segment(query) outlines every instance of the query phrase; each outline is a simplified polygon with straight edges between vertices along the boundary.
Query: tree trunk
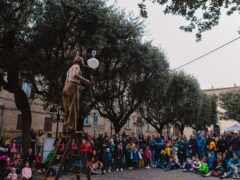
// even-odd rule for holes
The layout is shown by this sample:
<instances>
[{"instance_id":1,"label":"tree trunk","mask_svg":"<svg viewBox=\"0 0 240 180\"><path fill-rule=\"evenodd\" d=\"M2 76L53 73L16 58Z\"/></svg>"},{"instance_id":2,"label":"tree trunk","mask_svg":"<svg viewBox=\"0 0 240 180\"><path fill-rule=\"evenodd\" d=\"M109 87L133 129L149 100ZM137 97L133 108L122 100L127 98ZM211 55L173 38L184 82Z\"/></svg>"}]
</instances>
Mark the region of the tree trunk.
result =
<instances>
[{"instance_id":1,"label":"tree trunk","mask_svg":"<svg viewBox=\"0 0 240 180\"><path fill-rule=\"evenodd\" d=\"M121 129L121 127L116 125L114 125L115 134L119 133Z\"/></svg>"},{"instance_id":2,"label":"tree trunk","mask_svg":"<svg viewBox=\"0 0 240 180\"><path fill-rule=\"evenodd\" d=\"M31 146L31 138L30 134L31 130L31 124L32 120L30 107L27 96L26 95L19 85L19 81L18 70L16 67L10 67L12 68L8 69L8 87L14 95L15 102L17 109L21 112L22 116L22 125L23 123L22 130L22 151L24 155Z\"/></svg>"},{"instance_id":3,"label":"tree trunk","mask_svg":"<svg viewBox=\"0 0 240 180\"><path fill-rule=\"evenodd\" d=\"M184 132L185 125L180 125L179 128L182 135Z\"/></svg>"},{"instance_id":4,"label":"tree trunk","mask_svg":"<svg viewBox=\"0 0 240 180\"><path fill-rule=\"evenodd\" d=\"M79 115L79 116L77 124L77 129L76 127L77 131L84 131L84 126L83 128L84 124L84 116L80 114Z\"/></svg>"}]
</instances>

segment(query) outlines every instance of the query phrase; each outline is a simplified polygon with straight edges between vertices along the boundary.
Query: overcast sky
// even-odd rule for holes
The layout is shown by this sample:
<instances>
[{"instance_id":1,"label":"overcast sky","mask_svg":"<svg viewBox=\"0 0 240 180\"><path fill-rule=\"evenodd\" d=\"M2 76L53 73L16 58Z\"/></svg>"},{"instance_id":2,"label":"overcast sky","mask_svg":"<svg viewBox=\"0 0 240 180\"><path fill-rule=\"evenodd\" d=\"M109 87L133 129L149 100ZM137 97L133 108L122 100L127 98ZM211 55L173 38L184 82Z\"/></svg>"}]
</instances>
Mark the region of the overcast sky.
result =
<instances>
[{"instance_id":1,"label":"overcast sky","mask_svg":"<svg viewBox=\"0 0 240 180\"><path fill-rule=\"evenodd\" d=\"M183 17L168 15L163 15L161 6L156 4L147 3L148 17L145 22L147 33L143 39L152 40L154 45L162 48L166 54L171 67L173 69L218 47L240 36L238 32L240 28L240 14L236 13L230 17L225 15L222 16L219 26L208 32L204 33L201 42L196 42L195 33L187 33L179 29L180 26L188 23ZM238 40L224 48L198 61L183 68L185 72L191 74L197 78L202 89L208 89L212 87L216 88L227 87L232 87L236 82L236 85L240 86L240 40ZM137 5L140 0L118 0L118 6L125 8L127 12L132 12L137 16L140 14ZM113 4L114 0L110 0L109 4Z\"/></svg>"}]
</instances>

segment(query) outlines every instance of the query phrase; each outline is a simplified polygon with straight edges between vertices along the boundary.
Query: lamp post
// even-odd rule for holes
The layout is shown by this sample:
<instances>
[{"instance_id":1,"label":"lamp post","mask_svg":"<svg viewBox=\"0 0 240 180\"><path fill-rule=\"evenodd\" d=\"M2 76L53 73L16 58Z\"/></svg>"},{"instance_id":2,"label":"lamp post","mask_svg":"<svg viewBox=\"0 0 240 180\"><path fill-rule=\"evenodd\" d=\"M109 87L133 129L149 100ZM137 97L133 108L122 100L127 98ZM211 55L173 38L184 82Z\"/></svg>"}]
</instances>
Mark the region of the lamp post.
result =
<instances>
[{"instance_id":1,"label":"lamp post","mask_svg":"<svg viewBox=\"0 0 240 180\"><path fill-rule=\"evenodd\" d=\"M63 112L63 108L58 108L60 107L56 108L55 106L52 106L50 109L51 115L54 123L55 122L57 123L56 128L56 138L57 140L59 129L59 122L63 122L64 120L65 119L61 118L62 113L60 112Z\"/></svg>"},{"instance_id":2,"label":"lamp post","mask_svg":"<svg viewBox=\"0 0 240 180\"><path fill-rule=\"evenodd\" d=\"M4 123L2 122L4 122L3 118L4 104L5 103L0 102L0 122L1 134L2 138L4 134Z\"/></svg>"}]
</instances>

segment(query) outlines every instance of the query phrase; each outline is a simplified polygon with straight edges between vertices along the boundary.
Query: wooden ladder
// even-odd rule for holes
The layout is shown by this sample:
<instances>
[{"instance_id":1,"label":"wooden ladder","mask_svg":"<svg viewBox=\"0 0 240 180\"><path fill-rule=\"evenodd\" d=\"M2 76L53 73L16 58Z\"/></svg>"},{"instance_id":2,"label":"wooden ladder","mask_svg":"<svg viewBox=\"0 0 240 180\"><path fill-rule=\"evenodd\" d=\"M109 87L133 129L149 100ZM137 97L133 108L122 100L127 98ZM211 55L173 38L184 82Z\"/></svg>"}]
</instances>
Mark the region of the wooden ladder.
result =
<instances>
[{"instance_id":1,"label":"wooden ladder","mask_svg":"<svg viewBox=\"0 0 240 180\"><path fill-rule=\"evenodd\" d=\"M66 160L69 153L70 153L71 158L73 167L77 178L77 180L81 180L81 178L82 176L87 178L87 180L91 180L89 171L87 168L83 152L82 151L80 145L79 133L75 132L74 132L70 135L68 135L62 136L62 139L51 162L45 175L45 176L44 180L58 180L60 176L63 166ZM72 148L73 139L76 144L78 148L78 153L80 154L76 154ZM50 173L53 168L57 169L57 174L54 176L56 177L49 177L50 175ZM63 154L60 154L61 144L64 143L64 152ZM82 163L80 164L82 165L77 164L76 158L79 157L80 157ZM85 173L85 174L80 173L79 170L80 167L82 167ZM63 142L67 142L67 144L66 144ZM60 162L60 163L58 162L59 160Z\"/></svg>"}]
</instances>

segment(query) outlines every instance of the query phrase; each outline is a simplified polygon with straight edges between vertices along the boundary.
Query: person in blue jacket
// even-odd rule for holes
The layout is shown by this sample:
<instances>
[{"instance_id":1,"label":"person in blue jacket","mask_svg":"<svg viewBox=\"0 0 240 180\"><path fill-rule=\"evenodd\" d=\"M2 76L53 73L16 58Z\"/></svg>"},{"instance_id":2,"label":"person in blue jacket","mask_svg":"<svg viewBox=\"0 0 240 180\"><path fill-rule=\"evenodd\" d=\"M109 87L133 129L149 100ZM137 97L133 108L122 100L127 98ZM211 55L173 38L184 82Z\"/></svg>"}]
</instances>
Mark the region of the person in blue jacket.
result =
<instances>
[{"instance_id":1,"label":"person in blue jacket","mask_svg":"<svg viewBox=\"0 0 240 180\"><path fill-rule=\"evenodd\" d=\"M111 172L110 168L112 159L112 154L110 150L110 148L107 148L105 152L104 153L104 161L103 165L104 173L109 172L110 173Z\"/></svg>"},{"instance_id":2,"label":"person in blue jacket","mask_svg":"<svg viewBox=\"0 0 240 180\"><path fill-rule=\"evenodd\" d=\"M205 155L206 141L204 137L202 137L202 136L199 132L197 138L198 151L198 155L200 159L201 160Z\"/></svg>"},{"instance_id":3,"label":"person in blue jacket","mask_svg":"<svg viewBox=\"0 0 240 180\"><path fill-rule=\"evenodd\" d=\"M233 159L232 157L227 164L227 166L229 170L229 171L224 173L223 178L227 178L228 177L232 174L233 174L233 177L239 179L240 167L240 161L239 157L237 153L234 153L233 155Z\"/></svg>"},{"instance_id":4,"label":"person in blue jacket","mask_svg":"<svg viewBox=\"0 0 240 180\"><path fill-rule=\"evenodd\" d=\"M158 132L157 137L154 138L155 152L155 160L157 161L159 158L161 150L165 149L164 148L164 143L162 138L161 137L160 132L159 134Z\"/></svg>"}]
</instances>

